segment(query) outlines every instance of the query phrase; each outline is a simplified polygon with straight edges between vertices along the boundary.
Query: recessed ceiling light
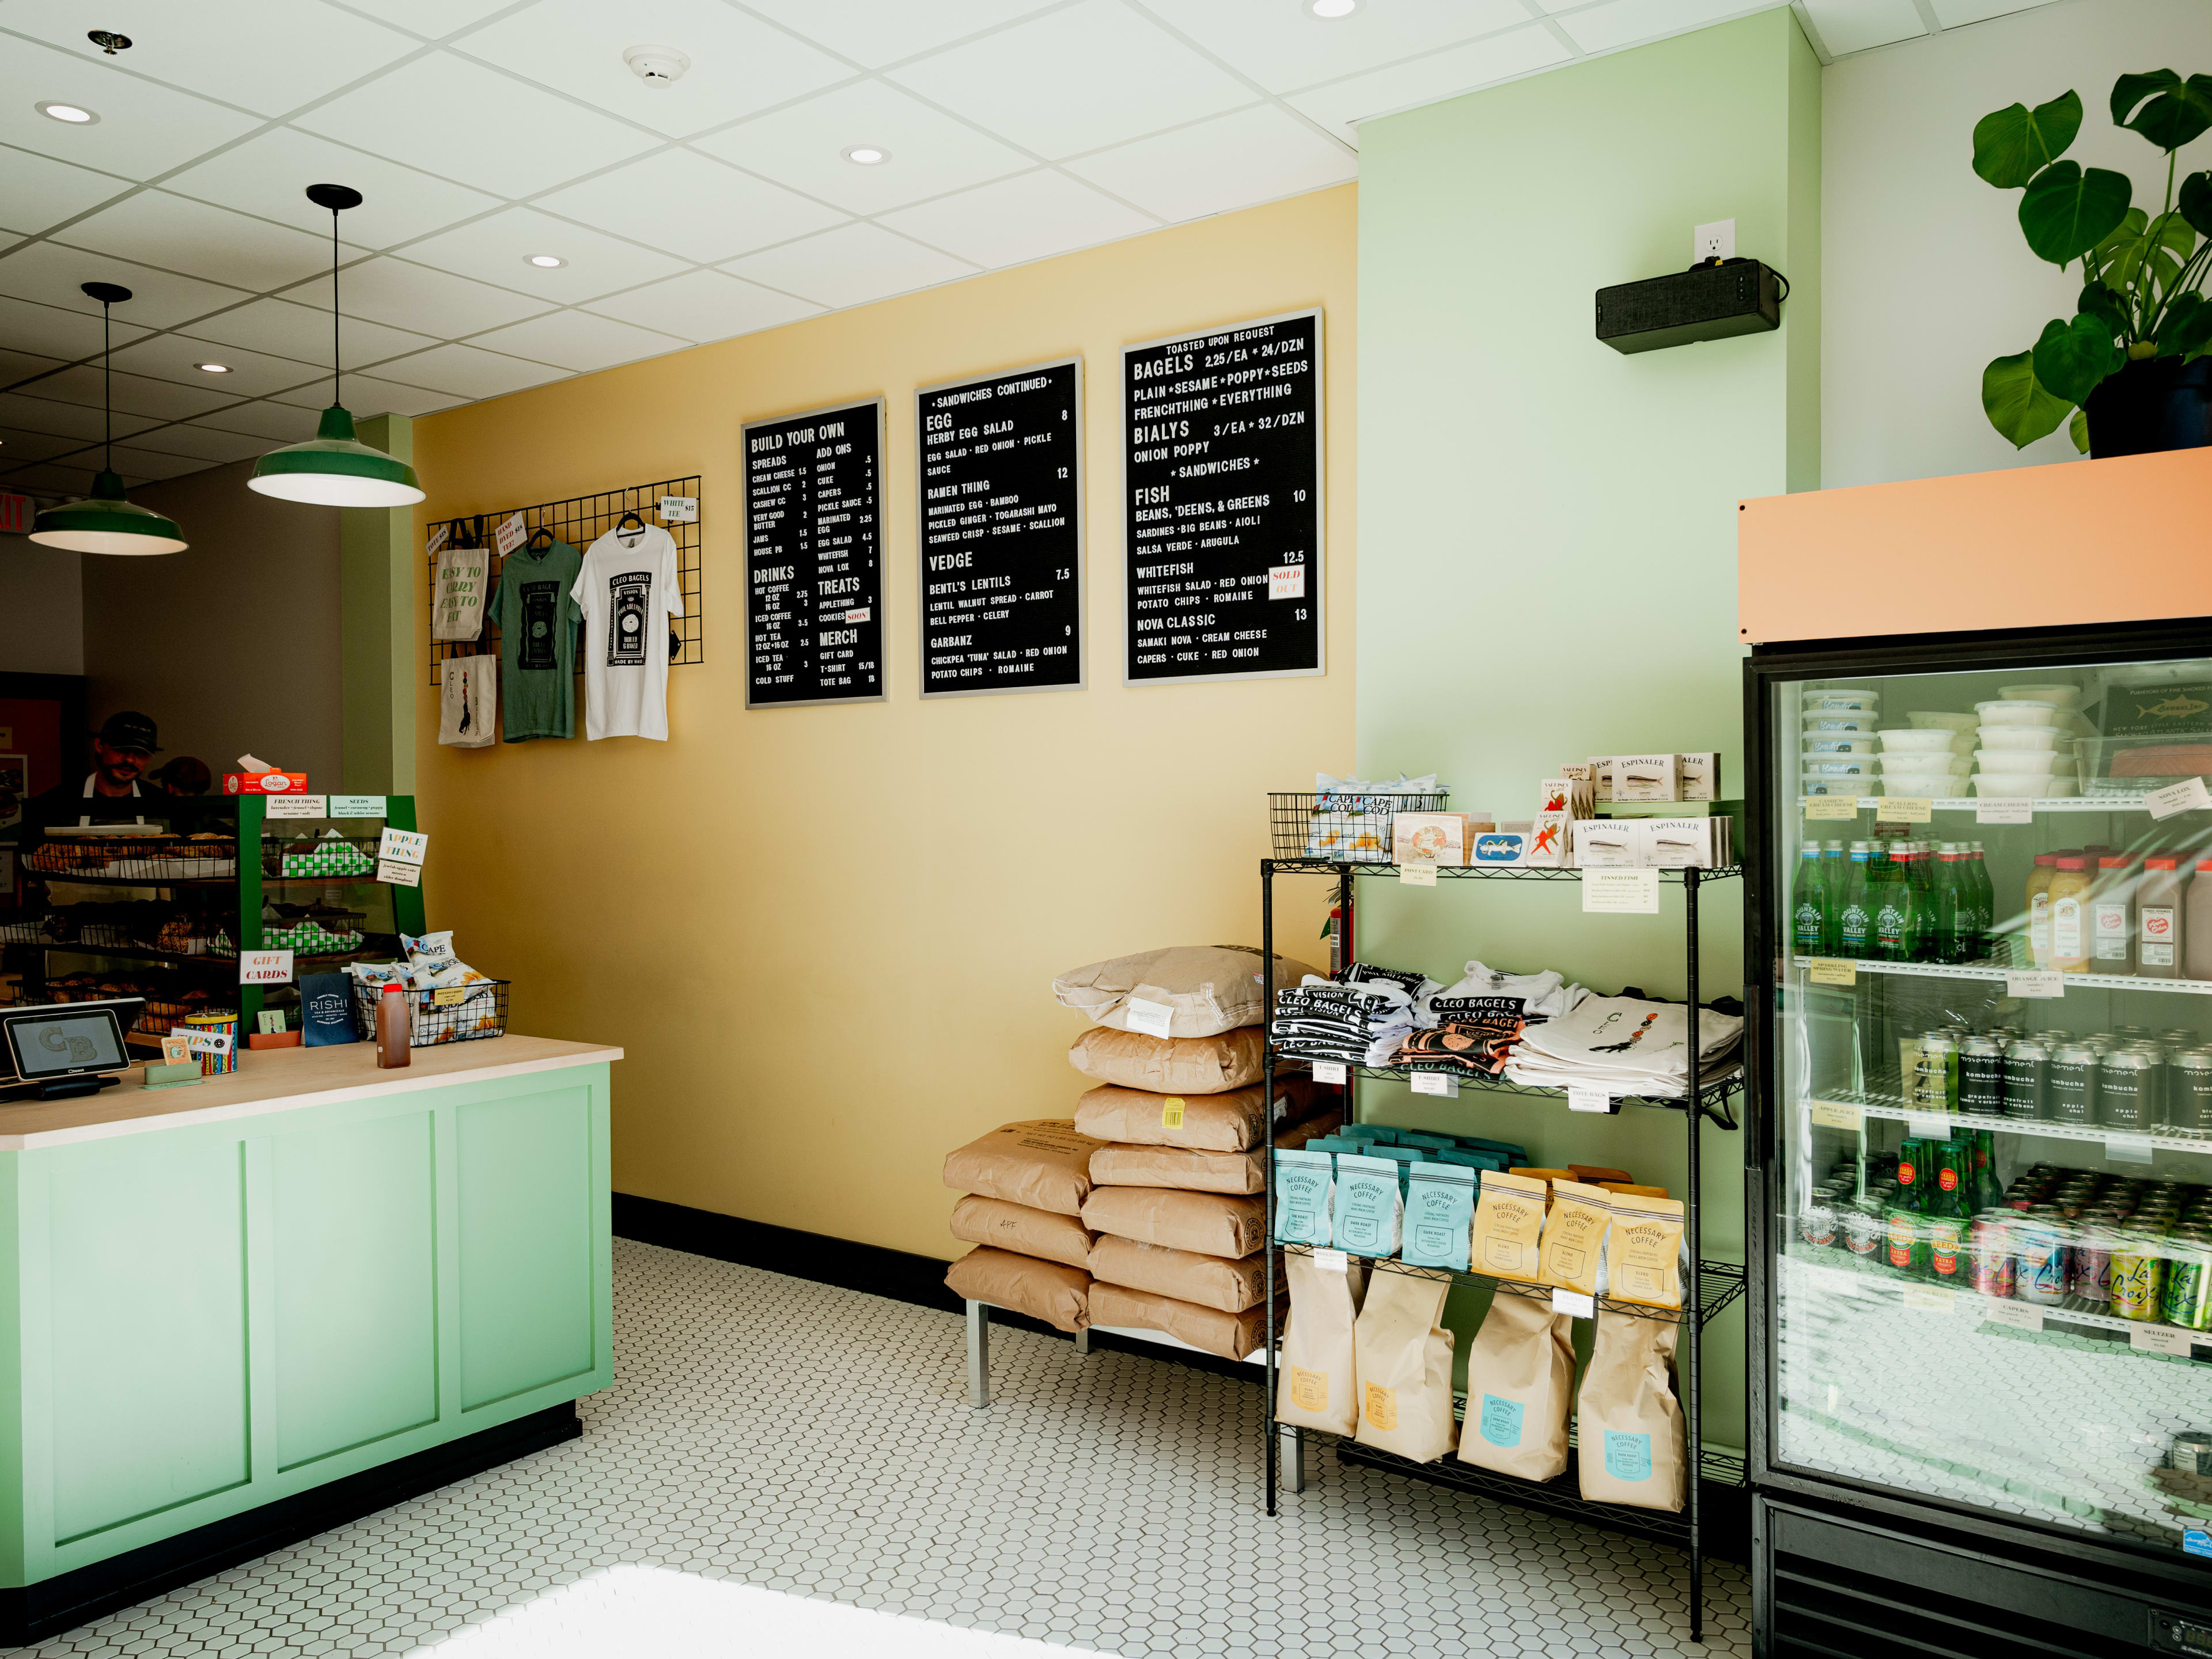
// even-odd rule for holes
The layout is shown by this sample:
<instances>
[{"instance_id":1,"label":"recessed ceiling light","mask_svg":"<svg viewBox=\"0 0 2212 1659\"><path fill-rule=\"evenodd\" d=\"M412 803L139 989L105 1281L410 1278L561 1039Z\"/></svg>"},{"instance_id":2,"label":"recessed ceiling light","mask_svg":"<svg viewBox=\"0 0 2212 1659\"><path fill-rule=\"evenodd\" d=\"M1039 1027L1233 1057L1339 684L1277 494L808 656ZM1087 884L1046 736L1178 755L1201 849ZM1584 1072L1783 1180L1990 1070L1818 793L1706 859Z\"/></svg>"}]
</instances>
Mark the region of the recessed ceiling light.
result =
<instances>
[{"instance_id":1,"label":"recessed ceiling light","mask_svg":"<svg viewBox=\"0 0 2212 1659\"><path fill-rule=\"evenodd\" d=\"M86 125L96 123L100 118L97 113L77 106L41 100L35 106L40 113L58 121L73 125Z\"/></svg>"},{"instance_id":2,"label":"recessed ceiling light","mask_svg":"<svg viewBox=\"0 0 2212 1659\"><path fill-rule=\"evenodd\" d=\"M544 253L527 255L527 263L532 266L543 269L552 269L562 267L566 262L559 257Z\"/></svg>"},{"instance_id":3,"label":"recessed ceiling light","mask_svg":"<svg viewBox=\"0 0 2212 1659\"><path fill-rule=\"evenodd\" d=\"M890 153L881 146L860 144L848 147L840 152L843 158L857 165L875 166L888 161L890 158Z\"/></svg>"},{"instance_id":4,"label":"recessed ceiling light","mask_svg":"<svg viewBox=\"0 0 2212 1659\"><path fill-rule=\"evenodd\" d=\"M194 364L195 368L201 372L215 374L226 374L233 371L228 366L216 362L204 362Z\"/></svg>"},{"instance_id":5,"label":"recessed ceiling light","mask_svg":"<svg viewBox=\"0 0 2212 1659\"><path fill-rule=\"evenodd\" d=\"M1309 10L1317 17L1330 20L1338 19L1350 15L1358 8L1361 0L1309 0Z\"/></svg>"}]
</instances>

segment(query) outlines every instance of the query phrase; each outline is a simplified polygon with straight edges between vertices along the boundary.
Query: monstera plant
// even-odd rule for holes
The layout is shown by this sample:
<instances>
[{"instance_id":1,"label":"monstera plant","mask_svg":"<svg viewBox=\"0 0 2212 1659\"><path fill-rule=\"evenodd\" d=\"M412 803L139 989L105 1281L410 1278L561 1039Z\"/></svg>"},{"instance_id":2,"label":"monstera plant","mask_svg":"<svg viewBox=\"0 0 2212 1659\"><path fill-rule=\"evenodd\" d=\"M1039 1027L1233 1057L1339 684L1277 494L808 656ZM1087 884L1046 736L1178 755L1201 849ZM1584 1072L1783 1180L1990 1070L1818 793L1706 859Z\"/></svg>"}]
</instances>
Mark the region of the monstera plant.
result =
<instances>
[{"instance_id":1,"label":"monstera plant","mask_svg":"<svg viewBox=\"0 0 2212 1659\"><path fill-rule=\"evenodd\" d=\"M2076 447L2100 455L2204 444L2211 394L2212 307L2202 289L2212 259L2212 169L2177 177L2176 151L2212 128L2212 76L2163 70L2121 76L2110 95L2111 118L2165 153L2165 192L2156 214L2133 204L2133 183L2126 174L2063 159L2083 123L2083 103L2074 90L2032 109L2019 102L1982 118L1973 131L1973 170L1992 186L2022 191L2017 218L2032 252L2063 270L2079 260L2082 284L2073 318L2050 320L2031 349L1991 361L1983 374L1983 404L1993 427L2019 447L2050 434L2069 417Z\"/></svg>"}]
</instances>

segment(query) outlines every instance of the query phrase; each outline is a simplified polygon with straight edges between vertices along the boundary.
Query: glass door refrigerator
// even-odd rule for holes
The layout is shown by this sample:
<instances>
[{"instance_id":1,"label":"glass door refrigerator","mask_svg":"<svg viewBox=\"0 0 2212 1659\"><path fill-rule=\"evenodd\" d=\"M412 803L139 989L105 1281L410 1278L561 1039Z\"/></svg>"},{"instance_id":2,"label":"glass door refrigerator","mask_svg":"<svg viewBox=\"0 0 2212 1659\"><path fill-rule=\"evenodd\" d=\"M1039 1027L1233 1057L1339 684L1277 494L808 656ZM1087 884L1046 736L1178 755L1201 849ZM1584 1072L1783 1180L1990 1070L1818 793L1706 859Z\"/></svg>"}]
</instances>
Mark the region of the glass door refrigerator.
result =
<instances>
[{"instance_id":1,"label":"glass door refrigerator","mask_svg":"<svg viewBox=\"0 0 2212 1659\"><path fill-rule=\"evenodd\" d=\"M1745 665L1753 891L1747 928L1757 1100L1748 1198L1756 1651L1779 1659L2212 1653L2212 628L2196 623L2142 623L1756 644Z\"/></svg>"}]
</instances>

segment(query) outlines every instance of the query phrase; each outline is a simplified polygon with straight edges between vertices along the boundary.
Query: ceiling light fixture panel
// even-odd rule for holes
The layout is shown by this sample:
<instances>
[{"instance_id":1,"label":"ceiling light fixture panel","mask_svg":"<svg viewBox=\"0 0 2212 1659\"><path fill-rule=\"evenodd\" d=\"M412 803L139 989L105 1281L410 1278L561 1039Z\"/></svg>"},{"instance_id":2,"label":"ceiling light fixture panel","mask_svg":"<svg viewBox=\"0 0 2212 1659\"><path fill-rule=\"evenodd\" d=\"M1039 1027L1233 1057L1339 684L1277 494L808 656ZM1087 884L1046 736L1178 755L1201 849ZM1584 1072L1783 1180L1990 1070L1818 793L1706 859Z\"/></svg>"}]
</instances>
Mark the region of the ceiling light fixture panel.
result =
<instances>
[{"instance_id":1,"label":"ceiling light fixture panel","mask_svg":"<svg viewBox=\"0 0 2212 1659\"><path fill-rule=\"evenodd\" d=\"M866 144L859 144L847 147L840 152L844 160L857 165L871 167L884 164L890 160L890 151L880 146Z\"/></svg>"},{"instance_id":2,"label":"ceiling light fixture panel","mask_svg":"<svg viewBox=\"0 0 2212 1659\"><path fill-rule=\"evenodd\" d=\"M38 112L52 119L65 124L79 125L95 124L101 118L96 112L79 106L52 100L39 100L34 106Z\"/></svg>"},{"instance_id":3,"label":"ceiling light fixture panel","mask_svg":"<svg viewBox=\"0 0 2212 1659\"><path fill-rule=\"evenodd\" d=\"M540 253L526 256L526 263L532 266L542 269L556 269L562 267L566 263L562 258L549 254Z\"/></svg>"}]
</instances>

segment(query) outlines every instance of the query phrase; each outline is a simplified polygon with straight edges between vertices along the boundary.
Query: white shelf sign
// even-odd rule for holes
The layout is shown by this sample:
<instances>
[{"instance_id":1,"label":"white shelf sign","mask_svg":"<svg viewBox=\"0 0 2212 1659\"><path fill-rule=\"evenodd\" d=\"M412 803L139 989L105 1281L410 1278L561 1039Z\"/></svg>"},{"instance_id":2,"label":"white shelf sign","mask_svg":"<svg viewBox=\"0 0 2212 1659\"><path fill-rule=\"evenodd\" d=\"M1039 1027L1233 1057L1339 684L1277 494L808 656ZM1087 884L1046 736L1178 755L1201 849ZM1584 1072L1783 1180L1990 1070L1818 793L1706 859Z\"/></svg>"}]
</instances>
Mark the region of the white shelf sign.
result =
<instances>
[{"instance_id":1,"label":"white shelf sign","mask_svg":"<svg viewBox=\"0 0 2212 1659\"><path fill-rule=\"evenodd\" d=\"M1950 1312L1954 1306L1955 1292L1946 1287L1906 1285L1903 1290L1902 1302L1905 1307L1945 1312Z\"/></svg>"},{"instance_id":2,"label":"white shelf sign","mask_svg":"<svg viewBox=\"0 0 2212 1659\"><path fill-rule=\"evenodd\" d=\"M1863 1111L1856 1105L1814 1100L1809 1103L1809 1114L1812 1123L1816 1126L1860 1133L1863 1128Z\"/></svg>"},{"instance_id":3,"label":"white shelf sign","mask_svg":"<svg viewBox=\"0 0 2212 1659\"><path fill-rule=\"evenodd\" d=\"M421 885L422 870L421 865L404 863L389 860L380 860L377 866L375 880L388 884L417 886Z\"/></svg>"},{"instance_id":4,"label":"white shelf sign","mask_svg":"<svg viewBox=\"0 0 2212 1659\"><path fill-rule=\"evenodd\" d=\"M2028 824L2033 822L2033 802L2032 798L1978 798L1976 805L1976 821L1978 824Z\"/></svg>"},{"instance_id":5,"label":"white shelf sign","mask_svg":"<svg viewBox=\"0 0 2212 1659\"><path fill-rule=\"evenodd\" d=\"M1312 1080L1317 1084L1341 1085L1348 1081L1348 1068L1346 1063L1319 1060L1311 1062Z\"/></svg>"},{"instance_id":6,"label":"white shelf sign","mask_svg":"<svg viewBox=\"0 0 2212 1659\"><path fill-rule=\"evenodd\" d=\"M2153 819L2162 819L2189 811L2212 807L2212 794L2209 794L2204 780L2200 775L2158 790L2146 792L2142 799Z\"/></svg>"},{"instance_id":7,"label":"white shelf sign","mask_svg":"<svg viewBox=\"0 0 2212 1659\"><path fill-rule=\"evenodd\" d=\"M2136 1351L2188 1358L2196 1333L2182 1328L2147 1325L2130 1331L2130 1346Z\"/></svg>"},{"instance_id":8,"label":"white shelf sign","mask_svg":"<svg viewBox=\"0 0 2212 1659\"><path fill-rule=\"evenodd\" d=\"M327 797L328 807L326 816L334 818L384 818L386 815L386 796L333 794Z\"/></svg>"},{"instance_id":9,"label":"white shelf sign","mask_svg":"<svg viewBox=\"0 0 2212 1659\"><path fill-rule=\"evenodd\" d=\"M1987 1307L1986 1316L1990 1322L2031 1332L2043 1331L2045 1322L2043 1312L2035 1306L2009 1300L1992 1300Z\"/></svg>"},{"instance_id":10,"label":"white shelf sign","mask_svg":"<svg viewBox=\"0 0 2212 1659\"><path fill-rule=\"evenodd\" d=\"M1433 860L1413 860L1400 865L1399 871L1401 885L1434 887L1437 882L1437 866Z\"/></svg>"},{"instance_id":11,"label":"white shelf sign","mask_svg":"<svg viewBox=\"0 0 2212 1659\"><path fill-rule=\"evenodd\" d=\"M1455 1078L1441 1073L1414 1073L1411 1079L1413 1093L1455 1099L1459 1097L1459 1084Z\"/></svg>"},{"instance_id":12,"label":"white shelf sign","mask_svg":"<svg viewBox=\"0 0 2212 1659\"><path fill-rule=\"evenodd\" d=\"M665 495L659 498L659 513L664 524L696 522L697 519L697 497Z\"/></svg>"},{"instance_id":13,"label":"white shelf sign","mask_svg":"<svg viewBox=\"0 0 2212 1659\"><path fill-rule=\"evenodd\" d=\"M284 985L293 981L295 952L290 950L247 950L240 952L239 959L239 984Z\"/></svg>"},{"instance_id":14,"label":"white shelf sign","mask_svg":"<svg viewBox=\"0 0 2212 1659\"><path fill-rule=\"evenodd\" d=\"M2008 970L2004 975L2007 996L2014 999L2062 999L2064 993L2064 975L2059 970Z\"/></svg>"},{"instance_id":15,"label":"white shelf sign","mask_svg":"<svg viewBox=\"0 0 2212 1659\"><path fill-rule=\"evenodd\" d=\"M1658 914L1659 907L1660 872L1655 869L1608 869L1584 870L1582 878L1582 911L1587 914Z\"/></svg>"},{"instance_id":16,"label":"white shelf sign","mask_svg":"<svg viewBox=\"0 0 2212 1659\"><path fill-rule=\"evenodd\" d=\"M410 832L386 827L381 833L378 853L380 860L421 866L426 861L427 832Z\"/></svg>"},{"instance_id":17,"label":"white shelf sign","mask_svg":"<svg viewBox=\"0 0 2212 1659\"><path fill-rule=\"evenodd\" d=\"M322 795L270 796L265 799L264 815L267 819L320 819L327 817L327 797Z\"/></svg>"},{"instance_id":18,"label":"white shelf sign","mask_svg":"<svg viewBox=\"0 0 2212 1659\"><path fill-rule=\"evenodd\" d=\"M1554 1314L1565 1314L1573 1318L1588 1319L1595 1317L1595 1297L1565 1289L1554 1287L1552 1291L1552 1308Z\"/></svg>"},{"instance_id":19,"label":"white shelf sign","mask_svg":"<svg viewBox=\"0 0 2212 1659\"><path fill-rule=\"evenodd\" d=\"M1948 1115L1942 1113L1929 1114L1907 1113L1908 1133L1911 1137L1948 1141L1951 1136L1951 1121Z\"/></svg>"},{"instance_id":20,"label":"white shelf sign","mask_svg":"<svg viewBox=\"0 0 2212 1659\"><path fill-rule=\"evenodd\" d=\"M1613 1109L1613 1098L1608 1091L1602 1088L1583 1087L1570 1085L1567 1090L1567 1103L1571 1111L1610 1114Z\"/></svg>"},{"instance_id":21,"label":"white shelf sign","mask_svg":"<svg viewBox=\"0 0 2212 1659\"><path fill-rule=\"evenodd\" d=\"M2104 1138L2107 1158L2116 1162L2127 1162L2150 1164L2153 1161L2152 1138L2147 1133L2109 1133Z\"/></svg>"},{"instance_id":22,"label":"white shelf sign","mask_svg":"<svg viewBox=\"0 0 2212 1659\"><path fill-rule=\"evenodd\" d=\"M1346 1251L1332 1249L1316 1249L1313 1253L1313 1261L1317 1270L1343 1274L1348 1272L1348 1255Z\"/></svg>"}]
</instances>

